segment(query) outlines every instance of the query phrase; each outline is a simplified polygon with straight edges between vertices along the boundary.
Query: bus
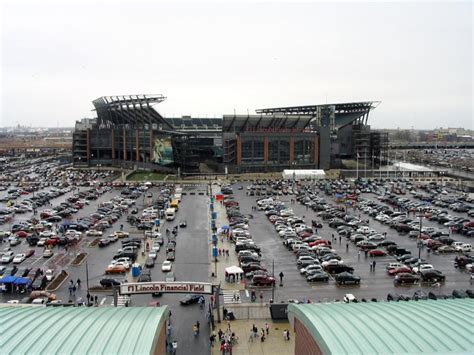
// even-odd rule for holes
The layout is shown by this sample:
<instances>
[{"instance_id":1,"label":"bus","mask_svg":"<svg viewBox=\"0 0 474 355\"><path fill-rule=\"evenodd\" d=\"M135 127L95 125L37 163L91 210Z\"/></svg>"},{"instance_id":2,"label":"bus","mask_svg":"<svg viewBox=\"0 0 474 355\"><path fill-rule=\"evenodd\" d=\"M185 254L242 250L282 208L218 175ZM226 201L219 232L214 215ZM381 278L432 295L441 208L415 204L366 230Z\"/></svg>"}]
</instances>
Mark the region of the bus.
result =
<instances>
[{"instance_id":1,"label":"bus","mask_svg":"<svg viewBox=\"0 0 474 355\"><path fill-rule=\"evenodd\" d=\"M167 208L165 212L165 217L167 221L171 221L175 219L175 216L176 212L174 208Z\"/></svg>"}]
</instances>

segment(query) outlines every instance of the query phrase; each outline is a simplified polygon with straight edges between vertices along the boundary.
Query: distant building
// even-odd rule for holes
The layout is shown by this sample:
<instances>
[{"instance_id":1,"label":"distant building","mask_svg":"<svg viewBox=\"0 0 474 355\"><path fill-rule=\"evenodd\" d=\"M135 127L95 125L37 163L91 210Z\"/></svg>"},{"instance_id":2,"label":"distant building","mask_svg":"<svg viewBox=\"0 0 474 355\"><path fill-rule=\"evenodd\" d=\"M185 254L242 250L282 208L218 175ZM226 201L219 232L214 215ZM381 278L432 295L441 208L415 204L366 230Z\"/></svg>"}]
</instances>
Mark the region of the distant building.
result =
<instances>
[{"instance_id":1,"label":"distant building","mask_svg":"<svg viewBox=\"0 0 474 355\"><path fill-rule=\"evenodd\" d=\"M215 172L257 172L280 171L286 168L315 169L339 168L343 159L380 157L387 148L388 139L386 134L372 131L367 123L369 114L379 102L359 102L274 108L257 110L256 114L239 115L233 114L217 118L196 118L189 116L166 118L152 107L166 99L163 95L103 96L93 101L97 115L97 119L84 119L76 123L73 139L73 158L75 166L117 166L138 169L176 171L179 167L183 173Z\"/></svg>"}]
</instances>

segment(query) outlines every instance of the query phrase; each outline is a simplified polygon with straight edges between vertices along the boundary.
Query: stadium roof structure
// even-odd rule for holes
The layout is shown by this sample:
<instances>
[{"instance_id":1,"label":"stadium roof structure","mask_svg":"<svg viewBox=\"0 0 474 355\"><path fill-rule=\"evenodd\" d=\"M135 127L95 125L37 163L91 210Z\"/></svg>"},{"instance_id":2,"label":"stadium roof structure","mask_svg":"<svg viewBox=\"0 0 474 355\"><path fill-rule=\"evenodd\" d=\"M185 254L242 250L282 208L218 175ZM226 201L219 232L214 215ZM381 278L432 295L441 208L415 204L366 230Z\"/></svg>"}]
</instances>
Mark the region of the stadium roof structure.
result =
<instances>
[{"instance_id":1,"label":"stadium roof structure","mask_svg":"<svg viewBox=\"0 0 474 355\"><path fill-rule=\"evenodd\" d=\"M186 132L187 131L193 132L194 131L221 131L222 127L222 118L196 118L188 116L186 116L179 118L170 118L166 117L165 120L171 124L174 128L174 129Z\"/></svg>"},{"instance_id":2,"label":"stadium roof structure","mask_svg":"<svg viewBox=\"0 0 474 355\"><path fill-rule=\"evenodd\" d=\"M473 319L474 299L451 299L449 300L433 300L406 302L333 303L321 304L289 305L288 312L290 319L297 318L306 328L313 337L324 354L427 354L472 353L474 348Z\"/></svg>"},{"instance_id":3,"label":"stadium roof structure","mask_svg":"<svg viewBox=\"0 0 474 355\"><path fill-rule=\"evenodd\" d=\"M339 128L352 123L367 123L369 112L380 104L380 101L365 101L361 102L339 103L312 105L271 108L255 110L257 114L272 115L276 114L295 115L308 115L312 117L311 122L319 126L327 124L322 119L327 115L334 113L335 120L334 125Z\"/></svg>"},{"instance_id":4,"label":"stadium roof structure","mask_svg":"<svg viewBox=\"0 0 474 355\"><path fill-rule=\"evenodd\" d=\"M153 107L153 105L162 102L167 98L162 95L123 95L119 96L104 96L92 101L97 113L97 123L99 128L110 128L118 126L138 127L145 125L162 125L162 129L174 129Z\"/></svg>"},{"instance_id":5,"label":"stadium roof structure","mask_svg":"<svg viewBox=\"0 0 474 355\"><path fill-rule=\"evenodd\" d=\"M168 307L55 307L33 306L0 306L0 349L0 354L152 354L157 344L160 329L164 325L169 313Z\"/></svg>"},{"instance_id":6,"label":"stadium roof structure","mask_svg":"<svg viewBox=\"0 0 474 355\"><path fill-rule=\"evenodd\" d=\"M313 117L308 115L289 115L278 113L271 115L266 115L262 114L258 115L224 115L222 127L223 132L238 132L255 130L276 129L289 129L299 131L301 131L309 127L310 122L312 121Z\"/></svg>"}]
</instances>

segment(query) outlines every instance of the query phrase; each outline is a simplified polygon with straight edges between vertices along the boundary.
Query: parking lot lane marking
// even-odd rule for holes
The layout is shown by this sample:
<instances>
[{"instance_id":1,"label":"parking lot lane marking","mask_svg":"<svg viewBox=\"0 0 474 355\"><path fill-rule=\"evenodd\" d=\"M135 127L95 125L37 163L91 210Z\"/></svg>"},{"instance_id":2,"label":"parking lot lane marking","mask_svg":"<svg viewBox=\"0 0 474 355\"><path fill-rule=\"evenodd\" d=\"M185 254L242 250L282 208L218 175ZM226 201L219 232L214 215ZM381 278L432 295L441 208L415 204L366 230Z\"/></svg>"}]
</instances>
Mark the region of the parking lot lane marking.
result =
<instances>
[{"instance_id":1,"label":"parking lot lane marking","mask_svg":"<svg viewBox=\"0 0 474 355\"><path fill-rule=\"evenodd\" d=\"M101 306L104 305L105 301L106 303L107 298L105 297L103 297L100 303ZM113 306L113 303L112 304Z\"/></svg>"},{"instance_id":2,"label":"parking lot lane marking","mask_svg":"<svg viewBox=\"0 0 474 355\"><path fill-rule=\"evenodd\" d=\"M246 288L245 293L247 298L250 296L248 291Z\"/></svg>"}]
</instances>

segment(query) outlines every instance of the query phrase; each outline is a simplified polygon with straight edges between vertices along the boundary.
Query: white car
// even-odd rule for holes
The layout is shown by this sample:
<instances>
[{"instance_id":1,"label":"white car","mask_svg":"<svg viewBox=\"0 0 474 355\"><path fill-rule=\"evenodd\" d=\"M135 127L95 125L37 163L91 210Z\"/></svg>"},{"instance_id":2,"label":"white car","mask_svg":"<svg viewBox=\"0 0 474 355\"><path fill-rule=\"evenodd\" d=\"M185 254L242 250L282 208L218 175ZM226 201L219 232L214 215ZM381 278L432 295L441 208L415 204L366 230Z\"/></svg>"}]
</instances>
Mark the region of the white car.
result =
<instances>
[{"instance_id":1,"label":"white car","mask_svg":"<svg viewBox=\"0 0 474 355\"><path fill-rule=\"evenodd\" d=\"M113 265L122 265L127 269L129 269L131 266L131 261L129 258L123 257L121 258L116 259L118 260L112 260L110 264Z\"/></svg>"},{"instance_id":2,"label":"white car","mask_svg":"<svg viewBox=\"0 0 474 355\"><path fill-rule=\"evenodd\" d=\"M15 255L13 251L8 251L4 253L1 259L1 263L4 264L10 263L14 259Z\"/></svg>"},{"instance_id":3,"label":"white car","mask_svg":"<svg viewBox=\"0 0 474 355\"><path fill-rule=\"evenodd\" d=\"M167 272L171 271L172 267L172 262L168 260L167 260L162 263L162 270L163 272Z\"/></svg>"},{"instance_id":4,"label":"white car","mask_svg":"<svg viewBox=\"0 0 474 355\"><path fill-rule=\"evenodd\" d=\"M434 269L433 265L429 264L423 264L418 267L413 267L412 270L415 273L422 272L420 271L432 270Z\"/></svg>"},{"instance_id":5,"label":"white car","mask_svg":"<svg viewBox=\"0 0 474 355\"><path fill-rule=\"evenodd\" d=\"M23 262L26 258L25 254L16 254L14 258L13 259L13 263L15 264L19 264Z\"/></svg>"},{"instance_id":6,"label":"white car","mask_svg":"<svg viewBox=\"0 0 474 355\"><path fill-rule=\"evenodd\" d=\"M87 236L102 236L103 233L101 231L93 230L88 230L86 233Z\"/></svg>"},{"instance_id":7,"label":"white car","mask_svg":"<svg viewBox=\"0 0 474 355\"><path fill-rule=\"evenodd\" d=\"M471 244L463 243L465 244L459 245L461 246L456 246L456 250L460 252L471 252L472 250L472 248Z\"/></svg>"},{"instance_id":8,"label":"white car","mask_svg":"<svg viewBox=\"0 0 474 355\"><path fill-rule=\"evenodd\" d=\"M43 231L39 233L40 238L41 237L45 237L47 238L52 236L55 234L51 231Z\"/></svg>"},{"instance_id":9,"label":"white car","mask_svg":"<svg viewBox=\"0 0 474 355\"><path fill-rule=\"evenodd\" d=\"M116 266L120 266L120 265L124 267L125 269L129 269L130 267L130 263L129 263L125 261L116 261L108 265L108 268L112 268Z\"/></svg>"},{"instance_id":10,"label":"white car","mask_svg":"<svg viewBox=\"0 0 474 355\"><path fill-rule=\"evenodd\" d=\"M335 259L331 259L327 261L325 261L321 264L323 268L327 267L329 265L338 265L343 264L343 261L341 260Z\"/></svg>"},{"instance_id":11,"label":"white car","mask_svg":"<svg viewBox=\"0 0 474 355\"><path fill-rule=\"evenodd\" d=\"M45 274L47 281L51 281L54 277L54 271L51 269L47 269L49 270L46 270Z\"/></svg>"},{"instance_id":12,"label":"white car","mask_svg":"<svg viewBox=\"0 0 474 355\"><path fill-rule=\"evenodd\" d=\"M157 251L156 250L152 250L149 254L149 257L155 260L157 259L158 255Z\"/></svg>"},{"instance_id":13,"label":"white car","mask_svg":"<svg viewBox=\"0 0 474 355\"><path fill-rule=\"evenodd\" d=\"M154 251L159 252L160 250L160 245L158 244L153 244L151 250L152 251Z\"/></svg>"},{"instance_id":14,"label":"white car","mask_svg":"<svg viewBox=\"0 0 474 355\"><path fill-rule=\"evenodd\" d=\"M37 241L37 246L44 246L47 240L47 238L40 238L38 242Z\"/></svg>"},{"instance_id":15,"label":"white car","mask_svg":"<svg viewBox=\"0 0 474 355\"><path fill-rule=\"evenodd\" d=\"M301 274L305 274L311 270L323 270L321 265L310 265L304 268L301 268L300 271Z\"/></svg>"}]
</instances>

